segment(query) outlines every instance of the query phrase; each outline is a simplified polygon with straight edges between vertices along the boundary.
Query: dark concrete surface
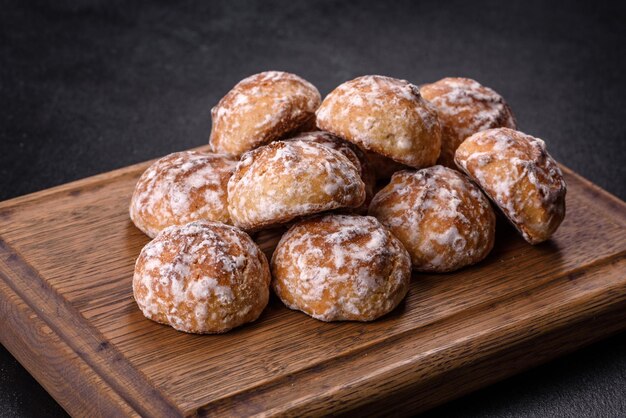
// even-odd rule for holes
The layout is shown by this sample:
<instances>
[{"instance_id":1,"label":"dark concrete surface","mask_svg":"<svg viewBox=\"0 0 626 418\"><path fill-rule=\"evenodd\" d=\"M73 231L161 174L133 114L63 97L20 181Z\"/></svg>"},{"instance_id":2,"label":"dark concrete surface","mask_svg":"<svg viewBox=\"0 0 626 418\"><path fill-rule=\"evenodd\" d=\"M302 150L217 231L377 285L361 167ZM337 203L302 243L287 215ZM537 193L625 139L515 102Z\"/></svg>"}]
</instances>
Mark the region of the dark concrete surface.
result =
<instances>
[{"instance_id":1,"label":"dark concrete surface","mask_svg":"<svg viewBox=\"0 0 626 418\"><path fill-rule=\"evenodd\" d=\"M420 1L411 2L285 1L130 2L113 0L89 1L0 0L0 201L180 150L207 143L210 126L210 109L239 79L256 72L271 69L292 71L312 81L324 95L341 82L361 74L383 74L407 79L417 84L455 75L472 77L502 93L514 110L521 130L545 139L550 152L560 161L621 198L626 199L626 2L582 2ZM622 334L438 408L426 416L523 417L626 416L626 334ZM0 417L64 416L63 411L5 349L0 347Z\"/></svg>"}]
</instances>

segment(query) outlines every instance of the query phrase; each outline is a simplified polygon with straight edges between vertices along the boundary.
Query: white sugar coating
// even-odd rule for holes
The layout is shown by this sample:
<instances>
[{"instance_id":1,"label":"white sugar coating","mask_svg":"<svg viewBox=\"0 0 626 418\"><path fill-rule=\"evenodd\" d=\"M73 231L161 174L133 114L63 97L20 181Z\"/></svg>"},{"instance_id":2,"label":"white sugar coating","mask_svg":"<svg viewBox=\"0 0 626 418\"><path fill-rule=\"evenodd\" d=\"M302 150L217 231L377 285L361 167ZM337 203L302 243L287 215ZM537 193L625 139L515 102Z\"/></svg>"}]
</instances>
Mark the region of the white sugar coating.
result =
<instances>
[{"instance_id":1,"label":"white sugar coating","mask_svg":"<svg viewBox=\"0 0 626 418\"><path fill-rule=\"evenodd\" d=\"M374 198L370 207L370 215L375 216L399 238L412 255L413 268L422 271L450 271L478 261L484 257L492 246L495 219L488 201L478 188L463 175L453 170L439 165L417 171L402 171L394 174L390 184L381 190Z\"/></svg>"},{"instance_id":2,"label":"white sugar coating","mask_svg":"<svg viewBox=\"0 0 626 418\"><path fill-rule=\"evenodd\" d=\"M319 105L321 99L316 87L306 80L294 74L280 71L266 71L248 77L240 81L233 89L235 96L234 107L229 110L236 113L244 114L254 105L254 101L264 97L272 97L274 101L272 109L268 109L268 117L276 117L285 106L287 99L276 95L274 89L263 87L266 83L271 86L275 83L289 81L294 83L295 90L292 94L297 96L301 96L307 103L307 109L315 110ZM248 90L249 86L255 86Z\"/></svg>"},{"instance_id":3,"label":"white sugar coating","mask_svg":"<svg viewBox=\"0 0 626 418\"><path fill-rule=\"evenodd\" d=\"M238 83L212 110L213 122L210 143L214 151L237 155L270 141L282 138L285 134L298 129L300 125L312 119L321 99L319 92L311 83L294 74L277 71L267 71L247 77Z\"/></svg>"},{"instance_id":4,"label":"white sugar coating","mask_svg":"<svg viewBox=\"0 0 626 418\"><path fill-rule=\"evenodd\" d=\"M515 121L503 98L493 90L480 84L475 80L463 78L446 78L436 83L442 83L446 88L445 93L435 96L429 100L440 114L455 116L463 114L462 124L455 125L454 128L461 139L483 130L501 126L515 128Z\"/></svg>"},{"instance_id":5,"label":"white sugar coating","mask_svg":"<svg viewBox=\"0 0 626 418\"><path fill-rule=\"evenodd\" d=\"M407 165L416 166L428 165L428 161L439 154L440 130L436 110L421 97L418 87L406 81L383 76L371 75L357 78L340 85L326 97L316 113L318 127L331 132L368 150L379 153Z\"/></svg>"},{"instance_id":6,"label":"white sugar coating","mask_svg":"<svg viewBox=\"0 0 626 418\"><path fill-rule=\"evenodd\" d=\"M367 176L370 174L365 171L369 168L366 168L367 158L363 152L356 146L336 136L324 131L314 131L312 132L304 132L292 138L288 139L288 141L293 141L316 142L327 146L344 154L357 168L361 174L362 179L367 183Z\"/></svg>"},{"instance_id":7,"label":"white sugar coating","mask_svg":"<svg viewBox=\"0 0 626 418\"><path fill-rule=\"evenodd\" d=\"M534 240L523 225L539 230L564 217L565 208L564 201L566 185L559 167L546 150L545 141L508 128L499 128L483 131L471 136L457 152L455 159L458 166L478 183L489 197L495 202L529 242ZM533 221L526 216L526 211L534 205L537 210L542 209L547 215L547 219L542 219L532 226L527 224ZM478 148L483 151L473 151ZM525 186L531 184L530 188Z\"/></svg>"},{"instance_id":8,"label":"white sugar coating","mask_svg":"<svg viewBox=\"0 0 626 418\"><path fill-rule=\"evenodd\" d=\"M343 320L371 320L393 309L405 295L410 277L410 257L398 240L389 233L375 218L334 214L312 219L295 225L283 236L274 253L272 263L274 278L273 286L280 298L292 309L302 310L316 318L324 321Z\"/></svg>"},{"instance_id":9,"label":"white sugar coating","mask_svg":"<svg viewBox=\"0 0 626 418\"><path fill-rule=\"evenodd\" d=\"M153 237L166 226L182 224L199 219L206 219L224 222L229 222L226 183L236 166L236 161L225 155L188 151L171 154L160 159L150 166L138 181L130 205L130 216L134 223L147 234Z\"/></svg>"},{"instance_id":10,"label":"white sugar coating","mask_svg":"<svg viewBox=\"0 0 626 418\"><path fill-rule=\"evenodd\" d=\"M391 105L399 106L402 100L414 101L421 96L418 87L405 80L399 80L388 77L375 75L373 76L363 76L342 84L335 89L324 101L325 105L319 108L316 114L318 119L328 120L338 113L348 114L352 108L370 107L374 111L384 111ZM353 124L354 136L361 136L360 121L355 120ZM372 117L364 116L366 126L373 126L377 121ZM401 114L391 116L401 118Z\"/></svg>"},{"instance_id":11,"label":"white sugar coating","mask_svg":"<svg viewBox=\"0 0 626 418\"><path fill-rule=\"evenodd\" d=\"M365 198L365 187L358 170L347 157L340 152L318 143L297 140L275 142L244 154L228 184L229 211L235 224L248 229L275 223L284 223L294 218L340 207L353 207L361 205Z\"/></svg>"},{"instance_id":12,"label":"white sugar coating","mask_svg":"<svg viewBox=\"0 0 626 418\"><path fill-rule=\"evenodd\" d=\"M136 301L145 316L158 322L164 322L179 330L189 332L223 332L244 322L251 309L260 310L268 300L269 276L263 278L263 272L267 272L267 262L259 249L249 236L234 227L215 222L197 221L181 226L172 226L165 229L143 248L136 263L133 281L133 290Z\"/></svg>"}]
</instances>

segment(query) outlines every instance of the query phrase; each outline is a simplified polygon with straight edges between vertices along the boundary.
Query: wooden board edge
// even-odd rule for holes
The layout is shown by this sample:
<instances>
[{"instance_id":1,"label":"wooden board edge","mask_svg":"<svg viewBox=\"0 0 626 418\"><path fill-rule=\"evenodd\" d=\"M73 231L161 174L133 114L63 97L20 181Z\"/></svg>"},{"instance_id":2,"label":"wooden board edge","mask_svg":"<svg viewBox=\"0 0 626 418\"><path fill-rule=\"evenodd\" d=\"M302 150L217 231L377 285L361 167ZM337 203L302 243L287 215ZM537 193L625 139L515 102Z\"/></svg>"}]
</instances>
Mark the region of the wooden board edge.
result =
<instances>
[{"instance_id":1,"label":"wooden board edge","mask_svg":"<svg viewBox=\"0 0 626 418\"><path fill-rule=\"evenodd\" d=\"M564 165L559 163L562 170L566 175L573 178L582 185L581 190L591 200L597 205L600 204L604 207L606 212L623 225L626 224L626 202L587 179Z\"/></svg>"},{"instance_id":2,"label":"wooden board edge","mask_svg":"<svg viewBox=\"0 0 626 418\"><path fill-rule=\"evenodd\" d=\"M410 393L404 395L405 402L375 401L351 412L358 414L362 412L362 416L407 415L411 415L423 412L471 393L530 369L540 366L559 357L583 348L593 343L609 337L626 329L626 301L622 301L605 310L599 311L593 317L568 324L531 339L525 340L491 356L487 356L470 364L449 372L410 388ZM541 349L546 345L559 347L556 349ZM507 367L497 367L504 363ZM417 392L420 396L416 397Z\"/></svg>"},{"instance_id":3,"label":"wooden board edge","mask_svg":"<svg viewBox=\"0 0 626 418\"><path fill-rule=\"evenodd\" d=\"M121 398L142 416L162 416L175 417L183 414L170 398L159 390L138 370L134 368L118 349L114 346L59 294L14 250L0 238L0 282L19 298L20 303L26 306L59 339L96 375ZM20 327L10 331L14 334L24 333L25 328ZM11 307L11 299L2 299L0 303ZM14 349L27 350L23 345ZM15 322L6 321L7 327ZM6 298L6 294L0 293L1 297ZM40 372L35 370L35 376Z\"/></svg>"},{"instance_id":4,"label":"wooden board edge","mask_svg":"<svg viewBox=\"0 0 626 418\"><path fill-rule=\"evenodd\" d=\"M88 178L14 199L0 203L0 219L1 217L1 211L6 207L20 205L41 198L53 196L58 193L62 193L86 186L92 186L98 183L105 183L120 176L131 175L135 175L141 170L145 169L150 162L149 161ZM606 213L614 219L623 222L626 217L626 203L602 189L565 167L564 171L570 176L581 183L585 198L593 201L605 209ZM5 270L5 282L9 283L16 272ZM18 256L19 262L28 268L32 268ZM37 306L33 299L29 299L30 307ZM37 275L40 281L45 285L45 281ZM187 411L187 414L193 414L197 411ZM63 342L61 334L56 336ZM0 264L0 276L3 270ZM83 350L74 350L75 352L79 353ZM0 236L0 244L2 244L2 239ZM2 283L2 277L0 277L0 284ZM110 348L114 351L114 346ZM97 370L92 370L95 374ZM90 352L86 355L92 355ZM58 294L57 297L62 298ZM601 334L598 338L602 338ZM157 390L153 388L151 390Z\"/></svg>"},{"instance_id":5,"label":"wooden board edge","mask_svg":"<svg viewBox=\"0 0 626 418\"><path fill-rule=\"evenodd\" d=\"M595 264L592 269L562 276L555 280L566 290L576 286L591 286L579 294L575 293L555 311L547 305L540 312L518 320L515 326L504 326L495 336L484 332L467 338L462 329L455 329L456 344L449 344L440 350L419 354L408 360L400 355L397 362L390 361L378 370L368 367L368 358L386 359L394 351L410 350L420 345L419 332L404 335L371 347L365 352L354 352L343 358L334 358L263 386L254 388L209 403L189 413L196 413L200 416L314 416L347 413L361 415L414 414L455 398L608 336L626 328L626 278L620 273L626 266L626 257L623 253L620 257L607 259L606 263ZM441 322L424 327L423 333L451 336ZM537 307L542 305L541 292L555 290L547 283L537 288ZM342 363L350 363L351 368L362 366L363 375L340 368ZM537 319L550 320L549 325L542 329L535 326ZM297 387L306 387L315 393L300 396ZM604 283L604 277L613 277L612 288L607 288ZM425 369L424 365L438 364L441 369ZM523 292L517 296L521 303L529 296ZM508 299L495 302L505 309ZM500 367L503 360L509 362L505 368ZM334 379L332 384L321 384L330 379ZM326 375L324 379L319 379L322 373Z\"/></svg>"},{"instance_id":6,"label":"wooden board edge","mask_svg":"<svg viewBox=\"0 0 626 418\"><path fill-rule=\"evenodd\" d=\"M131 406L120 397L81 359L75 356L75 352L53 331L41 319L19 296L12 291L4 281L0 280L0 342L59 404L72 416L106 417L123 416L140 416Z\"/></svg>"}]
</instances>

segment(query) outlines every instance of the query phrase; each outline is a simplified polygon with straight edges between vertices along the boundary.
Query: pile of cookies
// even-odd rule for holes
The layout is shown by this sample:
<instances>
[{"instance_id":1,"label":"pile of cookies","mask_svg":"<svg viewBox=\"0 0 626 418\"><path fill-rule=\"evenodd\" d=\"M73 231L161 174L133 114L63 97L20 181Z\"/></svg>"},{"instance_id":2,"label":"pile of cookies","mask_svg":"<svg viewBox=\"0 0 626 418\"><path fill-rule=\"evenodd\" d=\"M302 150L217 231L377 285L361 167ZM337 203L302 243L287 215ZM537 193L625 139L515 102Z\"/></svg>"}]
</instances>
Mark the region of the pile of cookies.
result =
<instances>
[{"instance_id":1,"label":"pile of cookies","mask_svg":"<svg viewBox=\"0 0 626 418\"><path fill-rule=\"evenodd\" d=\"M324 321L352 320L369 322L393 310L408 293L411 272L450 272L482 261L494 246L496 211L501 212L531 245L549 239L564 218L566 187L558 166L548 154L543 141L515 130L517 124L508 105L495 91L467 78L446 78L419 88L407 81L381 76L364 76L341 84L323 100L314 85L293 74L272 71L253 75L238 83L212 110L211 153L190 151L171 154L155 162L139 179L130 204L130 217L137 227L154 239L144 247L136 262L133 284L134 298L146 317L182 331L197 333L221 333L258 318L268 302L270 287L286 306ZM248 233L285 228L270 263Z\"/></svg>"}]
</instances>

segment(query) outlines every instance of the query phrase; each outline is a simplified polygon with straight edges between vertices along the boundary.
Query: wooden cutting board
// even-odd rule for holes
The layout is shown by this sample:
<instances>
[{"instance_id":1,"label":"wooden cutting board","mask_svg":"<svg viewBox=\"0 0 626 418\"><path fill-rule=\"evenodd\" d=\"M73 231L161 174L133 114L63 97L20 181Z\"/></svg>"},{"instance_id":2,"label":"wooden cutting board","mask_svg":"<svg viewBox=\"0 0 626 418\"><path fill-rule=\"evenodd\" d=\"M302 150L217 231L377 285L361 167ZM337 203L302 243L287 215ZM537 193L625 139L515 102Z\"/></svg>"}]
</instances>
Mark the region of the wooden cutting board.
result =
<instances>
[{"instance_id":1,"label":"wooden cutting board","mask_svg":"<svg viewBox=\"0 0 626 418\"><path fill-rule=\"evenodd\" d=\"M135 182L148 162L0 203L0 341L70 414L77 416L282 415L301 416L351 412L363 415L419 412L626 328L626 204L565 168L568 190L566 219L552 240L539 246L528 246L507 224L499 223L496 245L491 255L481 264L450 274L415 274L407 300L395 312L373 323L323 323L286 308L275 299L257 322L220 336L187 335L145 319L132 300L131 283L134 261L147 238L130 223L127 209ZM264 249L270 251L277 238L267 233L257 238Z\"/></svg>"}]
</instances>

